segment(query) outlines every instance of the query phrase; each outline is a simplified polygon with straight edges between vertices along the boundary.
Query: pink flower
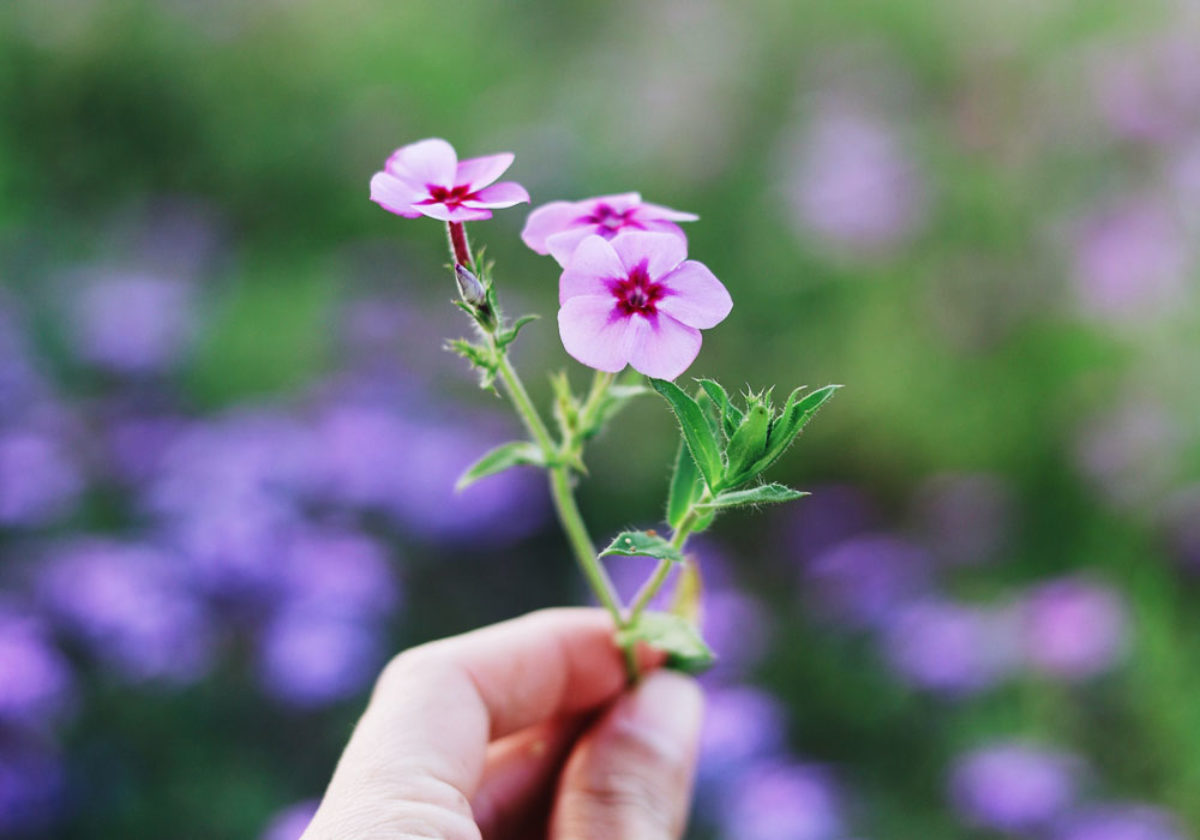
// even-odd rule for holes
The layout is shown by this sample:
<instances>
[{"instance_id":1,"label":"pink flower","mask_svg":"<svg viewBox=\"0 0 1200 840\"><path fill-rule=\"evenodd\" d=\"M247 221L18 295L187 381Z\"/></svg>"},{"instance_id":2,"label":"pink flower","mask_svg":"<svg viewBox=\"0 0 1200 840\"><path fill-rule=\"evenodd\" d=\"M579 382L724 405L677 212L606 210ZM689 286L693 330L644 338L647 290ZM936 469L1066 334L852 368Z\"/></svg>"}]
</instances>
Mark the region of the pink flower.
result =
<instances>
[{"instance_id":1,"label":"pink flower","mask_svg":"<svg viewBox=\"0 0 1200 840\"><path fill-rule=\"evenodd\" d=\"M439 220L458 223L491 218L491 209L508 207L530 200L527 191L515 182L493 183L512 163L514 157L510 152L458 161L454 148L445 140L435 138L420 141L398 149L388 158L384 170L375 174L370 181L371 200L390 212L409 218L425 215Z\"/></svg>"},{"instance_id":2,"label":"pink flower","mask_svg":"<svg viewBox=\"0 0 1200 840\"><path fill-rule=\"evenodd\" d=\"M673 380L687 368L698 354L701 343L700 329L711 328L723 320L732 309L732 301L726 289L707 267L696 261L686 260L686 244L677 236L660 233L634 232L620 234L610 242L597 234L584 239L572 255L560 279L560 309L558 317L561 338L568 353L587 366L614 373L630 364L644 375Z\"/></svg>"},{"instance_id":3,"label":"pink flower","mask_svg":"<svg viewBox=\"0 0 1200 840\"><path fill-rule=\"evenodd\" d=\"M522 233L522 238L529 248L540 254L551 254L564 268L578 244L591 235L598 235L610 240L623 231L649 231L673 234L686 243L686 238L682 230L675 222L696 221L697 215L643 202L639 193L627 193L593 198L577 202L554 201L531 212Z\"/></svg>"}]
</instances>

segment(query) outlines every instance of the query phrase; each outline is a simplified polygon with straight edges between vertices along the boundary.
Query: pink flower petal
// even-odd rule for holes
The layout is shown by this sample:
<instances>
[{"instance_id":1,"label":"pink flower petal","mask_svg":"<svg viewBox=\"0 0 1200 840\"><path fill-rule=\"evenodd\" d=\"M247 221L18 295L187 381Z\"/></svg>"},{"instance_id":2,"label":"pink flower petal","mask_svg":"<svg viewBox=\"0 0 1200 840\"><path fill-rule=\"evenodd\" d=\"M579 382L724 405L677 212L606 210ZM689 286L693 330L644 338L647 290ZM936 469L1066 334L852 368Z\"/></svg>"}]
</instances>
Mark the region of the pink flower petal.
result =
<instances>
[{"instance_id":1,"label":"pink flower petal","mask_svg":"<svg viewBox=\"0 0 1200 840\"><path fill-rule=\"evenodd\" d=\"M674 222L689 222L698 220L699 216L695 214L676 210L664 206L648 203L643 203L634 214L638 221L644 223L654 220L660 220Z\"/></svg>"},{"instance_id":2,"label":"pink flower petal","mask_svg":"<svg viewBox=\"0 0 1200 840\"><path fill-rule=\"evenodd\" d=\"M413 209L428 217L443 221L463 222L484 220L492 217L491 211L487 209L463 206L450 207L443 203L415 204Z\"/></svg>"},{"instance_id":3,"label":"pink flower petal","mask_svg":"<svg viewBox=\"0 0 1200 840\"><path fill-rule=\"evenodd\" d=\"M698 328L710 328L721 322L731 311L733 303L728 291L706 266L694 260L687 260L659 281L672 292L657 303L658 310L667 313L684 324Z\"/></svg>"},{"instance_id":4,"label":"pink flower petal","mask_svg":"<svg viewBox=\"0 0 1200 840\"><path fill-rule=\"evenodd\" d=\"M599 205L606 205L617 213L623 213L642 204L640 193L636 192L623 193L593 198L579 203L587 206L587 215L592 214Z\"/></svg>"},{"instance_id":5,"label":"pink flower petal","mask_svg":"<svg viewBox=\"0 0 1200 840\"><path fill-rule=\"evenodd\" d=\"M605 372L617 372L624 368L628 361L632 346L638 337L638 330L634 322L645 320L622 317L616 309L612 295L580 295L565 301L558 313L560 336L565 348L570 355L585 365Z\"/></svg>"},{"instance_id":6,"label":"pink flower petal","mask_svg":"<svg viewBox=\"0 0 1200 840\"><path fill-rule=\"evenodd\" d=\"M464 206L475 207L498 208L510 207L518 203L530 201L528 193L522 186L515 182L503 182L483 188L476 193L474 197L463 202Z\"/></svg>"},{"instance_id":7,"label":"pink flower petal","mask_svg":"<svg viewBox=\"0 0 1200 840\"><path fill-rule=\"evenodd\" d=\"M629 363L639 372L655 378L673 380L685 371L695 359L701 346L701 335L699 330L681 323L670 316L662 313L661 308L658 316L649 320L637 315L629 319L637 326L636 337L628 356Z\"/></svg>"},{"instance_id":8,"label":"pink flower petal","mask_svg":"<svg viewBox=\"0 0 1200 840\"><path fill-rule=\"evenodd\" d=\"M459 162L455 179L455 185L469 185L473 192L494 183L512 163L515 156L511 153L500 153L494 155L479 157Z\"/></svg>"},{"instance_id":9,"label":"pink flower petal","mask_svg":"<svg viewBox=\"0 0 1200 840\"><path fill-rule=\"evenodd\" d=\"M370 182L370 199L390 212L409 218L418 218L421 213L412 207L413 202L419 200L425 196L400 179L386 172L379 172L374 175Z\"/></svg>"},{"instance_id":10,"label":"pink flower petal","mask_svg":"<svg viewBox=\"0 0 1200 840\"><path fill-rule=\"evenodd\" d=\"M611 243L627 270L631 270L644 260L647 264L647 271L651 279L657 280L680 264L686 257L686 244L677 237L667 234L636 231L618 233Z\"/></svg>"},{"instance_id":11,"label":"pink flower petal","mask_svg":"<svg viewBox=\"0 0 1200 840\"><path fill-rule=\"evenodd\" d=\"M432 185L453 187L457 168L457 158L454 148L446 141L439 138L431 138L413 143L396 150L388 160L386 166L387 171L417 187Z\"/></svg>"},{"instance_id":12,"label":"pink flower petal","mask_svg":"<svg viewBox=\"0 0 1200 840\"><path fill-rule=\"evenodd\" d=\"M578 202L555 201L542 206L531 212L521 233L521 238L529 248L540 254L548 254L547 238L566 231L571 225L588 214ZM585 235L589 232L584 228Z\"/></svg>"},{"instance_id":13,"label":"pink flower petal","mask_svg":"<svg viewBox=\"0 0 1200 840\"><path fill-rule=\"evenodd\" d=\"M560 265L565 267L571 259L580 243L589 237L595 235L593 226L578 226L550 236L546 241L546 246L550 254Z\"/></svg>"},{"instance_id":14,"label":"pink flower petal","mask_svg":"<svg viewBox=\"0 0 1200 840\"><path fill-rule=\"evenodd\" d=\"M616 301L609 290L609 281L626 277L628 273L610 243L600 236L588 236L575 250L560 279L559 300L562 305L569 299L581 295L607 296L610 306Z\"/></svg>"}]
</instances>

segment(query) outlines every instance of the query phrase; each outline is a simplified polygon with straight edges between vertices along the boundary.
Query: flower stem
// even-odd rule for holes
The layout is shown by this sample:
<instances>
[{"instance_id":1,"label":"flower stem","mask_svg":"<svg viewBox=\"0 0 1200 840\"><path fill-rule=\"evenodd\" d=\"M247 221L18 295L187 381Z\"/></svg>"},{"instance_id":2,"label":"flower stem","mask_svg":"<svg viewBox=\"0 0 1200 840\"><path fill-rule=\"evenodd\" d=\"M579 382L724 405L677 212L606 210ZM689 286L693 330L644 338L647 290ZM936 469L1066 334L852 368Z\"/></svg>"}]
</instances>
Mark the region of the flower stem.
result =
<instances>
[{"instance_id":1,"label":"flower stem","mask_svg":"<svg viewBox=\"0 0 1200 840\"><path fill-rule=\"evenodd\" d=\"M623 629L628 624L614 586L599 559L574 497L568 467L561 463L560 451L515 369L508 358L506 348L496 346L498 325L480 323L495 353L496 370L518 414L530 435L541 450L548 466L550 490L556 512L580 568L597 598L611 616L617 629ZM473 261L463 223L447 222L447 228L453 257L458 265L471 266ZM613 379L611 374L598 374L586 404L586 411L595 412ZM632 646L622 646L630 683L638 678L636 655Z\"/></svg>"},{"instance_id":2,"label":"flower stem","mask_svg":"<svg viewBox=\"0 0 1200 840\"><path fill-rule=\"evenodd\" d=\"M465 267L471 267L473 261L463 222L447 222L447 229L452 253L456 263Z\"/></svg>"}]
</instances>

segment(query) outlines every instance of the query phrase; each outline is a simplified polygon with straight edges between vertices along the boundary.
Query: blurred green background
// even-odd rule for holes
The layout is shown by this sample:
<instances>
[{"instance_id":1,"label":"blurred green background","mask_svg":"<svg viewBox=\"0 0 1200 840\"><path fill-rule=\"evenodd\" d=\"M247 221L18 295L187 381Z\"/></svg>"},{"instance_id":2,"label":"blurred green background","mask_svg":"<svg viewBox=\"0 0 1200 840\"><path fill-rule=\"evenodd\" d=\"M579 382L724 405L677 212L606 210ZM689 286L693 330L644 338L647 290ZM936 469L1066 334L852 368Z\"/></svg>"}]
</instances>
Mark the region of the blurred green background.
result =
<instances>
[{"instance_id":1,"label":"blurred green background","mask_svg":"<svg viewBox=\"0 0 1200 840\"><path fill-rule=\"evenodd\" d=\"M246 405L289 405L346 366L345 307L357 301L387 322L389 302L410 312L389 341L399 366L461 412L505 416L439 342L460 334L438 224L400 220L367 201L367 181L395 147L430 135L448 138L464 158L509 149L534 203L628 191L702 216L687 228L691 255L709 265L735 297L733 316L709 333L690 373L739 386L846 384L771 477L815 492L792 509L726 516L712 534L728 576L770 627L764 652L736 678L782 702L787 754L836 778L838 827L774 837L956 837L988 834L946 788L956 755L992 740L1024 739L1075 755L1088 768L1077 803L1137 801L1172 813L1180 835L1200 831L1200 627L1195 608L1200 560L1200 335L1195 237L1200 217L1200 16L1185 3L725 2L506 2L11 0L0 7L0 275L5 296L68 404L154 387L189 417L217 417ZM206 678L184 686L122 685L80 666L78 706L53 737L70 782L61 816L17 836L253 837L287 804L319 795L368 688L322 708L280 708L259 695L236 637ZM861 533L886 533L932 556L938 599L1009 608L1045 581L1087 579L1119 601L1119 653L1081 679L1021 668L962 690L889 665L888 631L827 617L809 576L812 558ZM127 262L167 204L203 218L213 240L195 288L202 325L184 361L153 384L125 385L72 358L72 322L62 315L80 267ZM554 522L548 519L502 547L399 540L406 597L389 622L390 650L582 596ZM644 397L592 448L580 501L596 535L659 518L676 432L661 400ZM554 328L557 267L520 244L521 207L472 226L474 243L487 245L509 311L543 315L519 340L515 357L540 405L549 399L545 371L566 367L581 387L586 373L563 353ZM133 527L101 480L78 512L45 530L0 532L11 598L20 599L40 540ZM696 837L740 837L733 816L699 815ZM852 523L822 493L870 511ZM1085 619L1077 634L1103 636Z\"/></svg>"}]
</instances>

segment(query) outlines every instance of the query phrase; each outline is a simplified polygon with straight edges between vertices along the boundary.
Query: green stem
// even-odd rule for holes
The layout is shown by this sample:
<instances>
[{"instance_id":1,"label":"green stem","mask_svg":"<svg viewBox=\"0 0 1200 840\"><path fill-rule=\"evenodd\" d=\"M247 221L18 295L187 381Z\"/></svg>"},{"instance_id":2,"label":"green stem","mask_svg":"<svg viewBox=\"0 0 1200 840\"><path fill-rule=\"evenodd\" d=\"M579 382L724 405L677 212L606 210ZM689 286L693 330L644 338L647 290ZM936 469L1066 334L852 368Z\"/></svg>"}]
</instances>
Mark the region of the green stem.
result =
<instances>
[{"instance_id":1,"label":"green stem","mask_svg":"<svg viewBox=\"0 0 1200 840\"><path fill-rule=\"evenodd\" d=\"M581 570L599 601L609 613L619 630L628 624L612 582L598 558L573 494L568 467L560 464L560 452L540 414L507 356L506 348L496 348L496 326L484 329L488 339L496 351L497 371L514 406L525 427L541 450L547 463L553 465L548 468L550 489L556 512ZM463 226L450 224L448 228L452 252L457 263L473 261ZM612 374L597 374L587 402L588 410L595 411L612 380ZM630 682L636 681L638 674L635 652L631 646L624 646L623 651Z\"/></svg>"}]
</instances>

